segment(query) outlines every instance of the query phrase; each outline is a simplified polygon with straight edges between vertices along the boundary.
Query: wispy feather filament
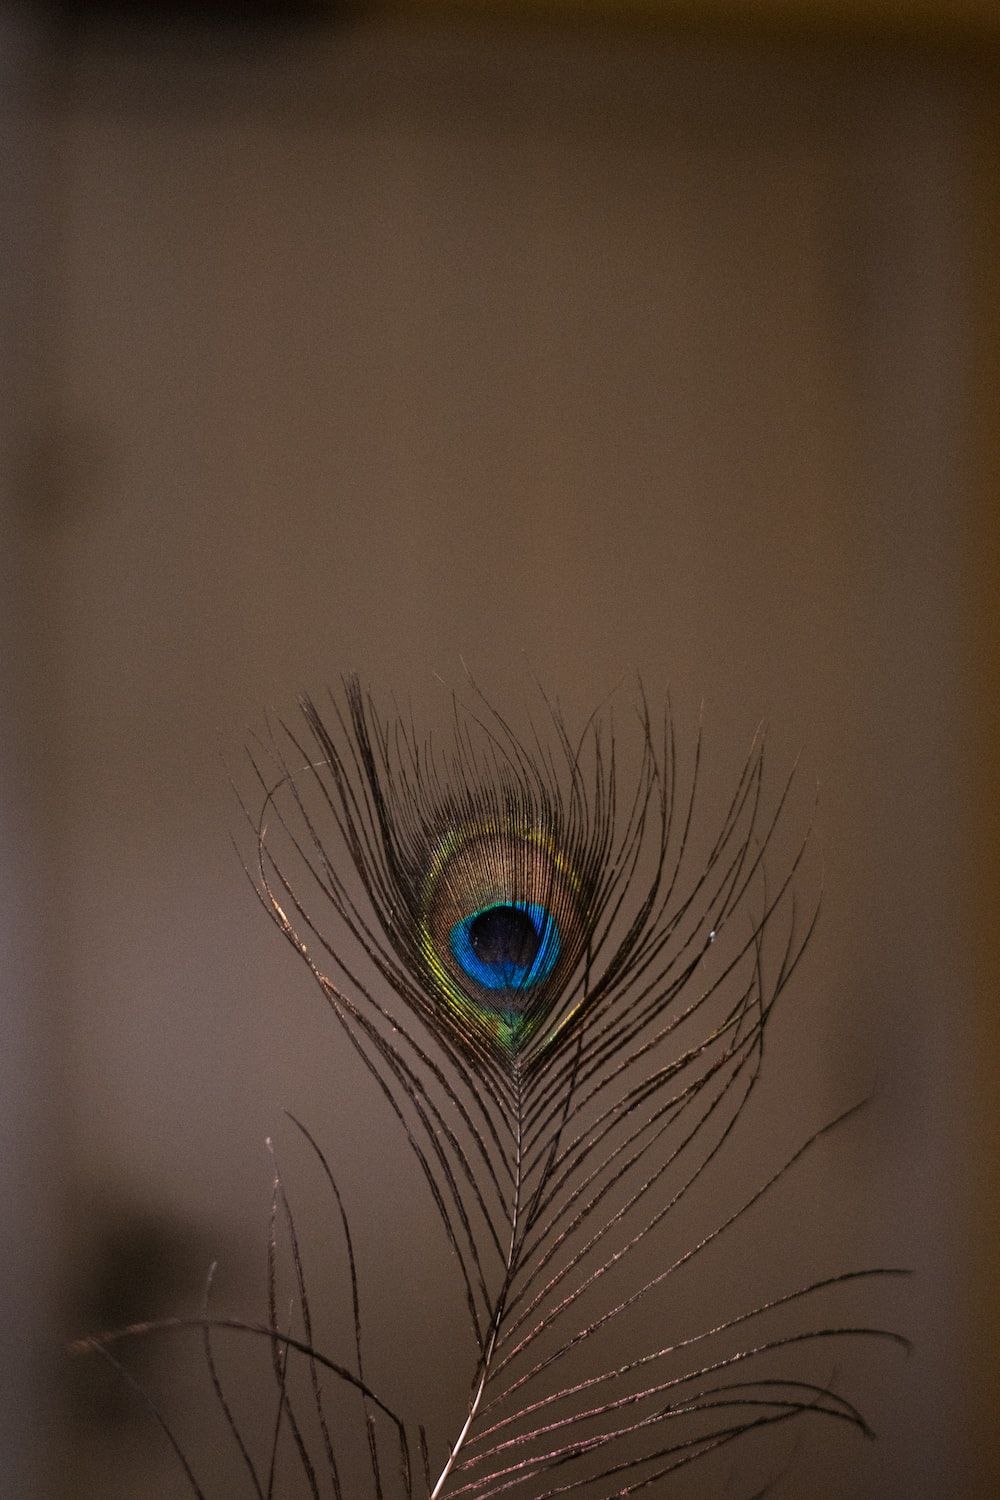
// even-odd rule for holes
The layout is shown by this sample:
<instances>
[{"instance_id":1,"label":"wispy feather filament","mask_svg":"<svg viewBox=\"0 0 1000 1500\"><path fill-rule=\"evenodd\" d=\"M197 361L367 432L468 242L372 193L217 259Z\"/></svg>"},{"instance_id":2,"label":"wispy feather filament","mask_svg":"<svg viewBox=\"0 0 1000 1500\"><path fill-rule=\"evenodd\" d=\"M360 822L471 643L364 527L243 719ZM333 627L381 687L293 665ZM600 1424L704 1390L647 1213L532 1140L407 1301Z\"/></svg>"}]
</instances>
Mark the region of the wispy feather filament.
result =
<instances>
[{"instance_id":1,"label":"wispy feather filament","mask_svg":"<svg viewBox=\"0 0 1000 1500\"><path fill-rule=\"evenodd\" d=\"M670 715L658 729L640 701L630 775L608 716L595 713L576 739L546 699L543 727L520 735L480 697L454 703L449 743L420 737L411 722L382 716L354 678L322 708L304 699L302 729L286 725L254 757L264 809L249 812L256 842L255 884L268 912L313 973L338 1024L412 1154L457 1278L468 1326L469 1399L435 1465L432 1439L376 1396L363 1336L358 1267L344 1204L326 1155L300 1125L332 1191L348 1262L354 1339L350 1356L335 1362L318 1353L295 1223L276 1171L268 1267L268 1323L263 1329L209 1318L198 1319L215 1396L257 1500L273 1500L283 1431L308 1492L435 1499L580 1495L600 1500L671 1486L676 1475L745 1435L812 1413L869 1431L857 1407L820 1382L762 1367L769 1356L840 1337L897 1337L874 1328L828 1325L769 1337L686 1370L675 1366L686 1353L820 1294L891 1270L850 1271L814 1281L693 1334L620 1353L612 1333L768 1195L793 1163L832 1128L825 1127L694 1242L665 1256L652 1272L636 1265L635 1250L663 1233L728 1144L758 1082L766 1021L798 966L816 918L814 904L802 920L794 890L806 840L792 846L777 877L766 872L786 824L791 777L768 806L762 738L755 738L715 835L696 856L694 827L702 757L699 732L688 777L682 779ZM209 1331L238 1326L272 1340L277 1412L267 1479L239 1430L216 1367ZM279 1219L292 1249L294 1313L304 1337L279 1330L275 1262ZM353 1403L367 1438L368 1475L346 1479L336 1441ZM289 1371L291 1355L305 1359L316 1440L298 1414ZM322 1372L343 1390L337 1424L327 1417Z\"/></svg>"}]
</instances>

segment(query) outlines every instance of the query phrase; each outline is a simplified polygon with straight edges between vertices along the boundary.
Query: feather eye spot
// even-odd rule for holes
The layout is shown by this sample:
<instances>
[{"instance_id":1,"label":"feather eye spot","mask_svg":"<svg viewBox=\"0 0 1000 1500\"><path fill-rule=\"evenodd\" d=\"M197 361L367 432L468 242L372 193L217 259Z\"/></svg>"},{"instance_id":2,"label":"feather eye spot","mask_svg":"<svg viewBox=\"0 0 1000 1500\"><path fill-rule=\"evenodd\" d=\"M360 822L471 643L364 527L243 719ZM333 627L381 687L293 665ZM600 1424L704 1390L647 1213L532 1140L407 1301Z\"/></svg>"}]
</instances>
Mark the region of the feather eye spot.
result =
<instances>
[{"instance_id":1,"label":"feather eye spot","mask_svg":"<svg viewBox=\"0 0 1000 1500\"><path fill-rule=\"evenodd\" d=\"M454 823L428 860L419 921L420 955L437 998L443 1000L462 1037L506 1057L523 1052L553 1012L570 981L585 938L584 891L558 827L549 827L534 809L488 811L475 820Z\"/></svg>"},{"instance_id":2,"label":"feather eye spot","mask_svg":"<svg viewBox=\"0 0 1000 1500\"><path fill-rule=\"evenodd\" d=\"M454 924L449 935L451 954L467 975L486 990L494 991L527 989L541 982L551 974L561 950L558 926L552 915L539 903L520 901L492 903L471 913Z\"/></svg>"}]
</instances>

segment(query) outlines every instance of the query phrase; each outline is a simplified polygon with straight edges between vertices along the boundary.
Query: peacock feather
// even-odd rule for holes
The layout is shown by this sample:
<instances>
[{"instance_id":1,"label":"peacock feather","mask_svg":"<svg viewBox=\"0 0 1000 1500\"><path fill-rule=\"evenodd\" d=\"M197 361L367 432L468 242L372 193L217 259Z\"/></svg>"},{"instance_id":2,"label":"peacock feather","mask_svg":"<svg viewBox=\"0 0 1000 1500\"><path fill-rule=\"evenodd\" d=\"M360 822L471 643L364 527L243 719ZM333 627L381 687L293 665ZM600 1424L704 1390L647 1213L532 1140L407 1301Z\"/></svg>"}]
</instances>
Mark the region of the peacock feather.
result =
<instances>
[{"instance_id":1,"label":"peacock feather","mask_svg":"<svg viewBox=\"0 0 1000 1500\"><path fill-rule=\"evenodd\" d=\"M701 732L682 772L669 713L658 723L641 699L624 732L603 709L573 735L557 707L540 695L541 722L520 733L475 690L453 702L446 736L421 735L401 714L384 714L353 677L252 752L263 804L249 813L255 841L254 884L269 914L312 972L346 1045L354 1050L423 1185L459 1311L450 1358L467 1370L467 1395L448 1432L428 1431L421 1412L400 1413L380 1387L366 1333L359 1265L341 1192L328 1157L305 1126L299 1127L331 1190L343 1246L353 1331L347 1348L328 1353L317 1346L296 1226L277 1172L268 1257L268 1320L259 1324L212 1318L207 1297L199 1326L216 1403L239 1457L245 1494L271 1500L293 1481L310 1497L550 1500L672 1493L685 1476L748 1434L811 1416L869 1431L858 1409L827 1380L804 1378L794 1361L804 1348L847 1337L897 1339L884 1330L804 1317L792 1332L780 1318L851 1282L899 1273L885 1269L841 1271L783 1291L692 1333L673 1333L670 1296L682 1273L759 1204L829 1125L717 1216L693 1243L672 1243L669 1230L727 1147L758 1083L767 1019L801 961L817 912L795 896L807 839L789 834L792 777L770 792L761 736L755 737L712 834L700 837ZM265 1450L255 1450L222 1386L213 1339L222 1328L255 1334L269 1342L277 1407ZM278 1224L291 1244L293 1294L288 1322L278 1312ZM196 1497L206 1495L163 1417ZM90 1342L111 1359L111 1336Z\"/></svg>"}]
</instances>

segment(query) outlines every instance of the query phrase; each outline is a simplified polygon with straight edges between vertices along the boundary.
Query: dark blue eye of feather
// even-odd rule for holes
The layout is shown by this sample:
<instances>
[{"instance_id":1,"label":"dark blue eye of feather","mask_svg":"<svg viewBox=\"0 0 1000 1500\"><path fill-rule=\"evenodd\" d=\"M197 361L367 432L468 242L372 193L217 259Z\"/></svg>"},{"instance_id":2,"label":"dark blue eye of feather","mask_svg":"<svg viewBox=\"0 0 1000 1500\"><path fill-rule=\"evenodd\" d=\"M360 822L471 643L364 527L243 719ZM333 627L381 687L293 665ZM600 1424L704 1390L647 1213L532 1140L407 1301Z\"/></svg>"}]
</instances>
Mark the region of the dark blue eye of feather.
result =
<instances>
[{"instance_id":1,"label":"dark blue eye of feather","mask_svg":"<svg viewBox=\"0 0 1000 1500\"><path fill-rule=\"evenodd\" d=\"M544 906L518 901L507 903L495 903L474 912L455 923L450 932L450 946L456 961L475 983L489 990L522 989L538 984L550 974L559 956L560 942L557 923Z\"/></svg>"}]
</instances>

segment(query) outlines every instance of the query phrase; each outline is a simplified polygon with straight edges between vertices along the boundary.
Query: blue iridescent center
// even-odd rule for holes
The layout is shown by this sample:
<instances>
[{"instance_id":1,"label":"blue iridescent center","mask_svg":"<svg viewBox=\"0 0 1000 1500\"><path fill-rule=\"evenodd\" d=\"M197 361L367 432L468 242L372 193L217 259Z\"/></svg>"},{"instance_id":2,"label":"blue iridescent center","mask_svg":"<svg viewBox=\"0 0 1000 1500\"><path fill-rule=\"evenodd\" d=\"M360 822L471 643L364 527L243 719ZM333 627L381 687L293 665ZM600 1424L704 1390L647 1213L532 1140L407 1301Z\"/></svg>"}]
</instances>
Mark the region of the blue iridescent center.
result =
<instances>
[{"instance_id":1,"label":"blue iridescent center","mask_svg":"<svg viewBox=\"0 0 1000 1500\"><path fill-rule=\"evenodd\" d=\"M454 924L450 933L451 951L458 964L470 978L483 988L494 991L526 989L538 984L552 972L560 953L559 926L544 906L532 902L515 901L488 905L473 912Z\"/></svg>"}]
</instances>

